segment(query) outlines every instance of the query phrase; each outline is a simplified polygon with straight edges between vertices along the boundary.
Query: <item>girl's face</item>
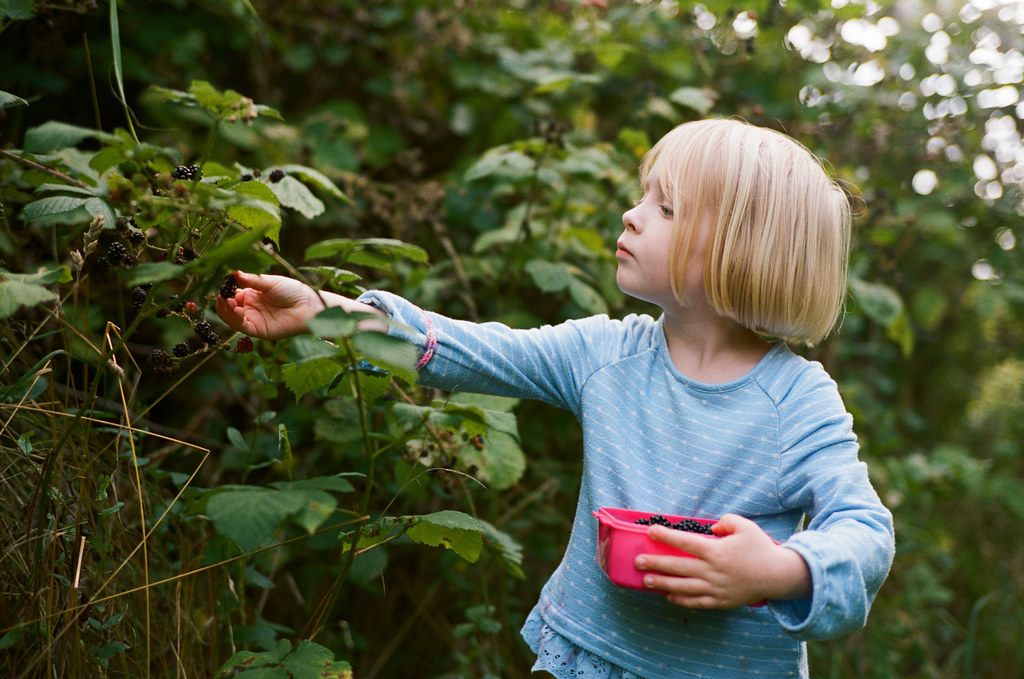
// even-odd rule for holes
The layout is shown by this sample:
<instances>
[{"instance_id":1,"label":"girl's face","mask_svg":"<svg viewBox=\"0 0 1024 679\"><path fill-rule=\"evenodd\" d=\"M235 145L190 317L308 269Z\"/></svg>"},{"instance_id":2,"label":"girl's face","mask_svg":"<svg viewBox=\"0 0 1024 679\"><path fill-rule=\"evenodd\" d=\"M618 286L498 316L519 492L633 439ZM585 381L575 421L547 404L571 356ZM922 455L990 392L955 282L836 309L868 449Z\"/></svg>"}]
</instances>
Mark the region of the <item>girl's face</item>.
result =
<instances>
[{"instance_id":1,"label":"girl's face","mask_svg":"<svg viewBox=\"0 0 1024 679\"><path fill-rule=\"evenodd\" d=\"M661 189L656 161L645 179L642 199L623 215L624 230L617 243L616 257L618 261L616 278L619 288L628 295L657 305L665 310L680 305L672 290L671 279L676 265L672 244L675 223L674 216L677 208ZM685 267L684 276L685 291L690 300L694 294L703 295L702 239L698 239L691 265Z\"/></svg>"}]
</instances>

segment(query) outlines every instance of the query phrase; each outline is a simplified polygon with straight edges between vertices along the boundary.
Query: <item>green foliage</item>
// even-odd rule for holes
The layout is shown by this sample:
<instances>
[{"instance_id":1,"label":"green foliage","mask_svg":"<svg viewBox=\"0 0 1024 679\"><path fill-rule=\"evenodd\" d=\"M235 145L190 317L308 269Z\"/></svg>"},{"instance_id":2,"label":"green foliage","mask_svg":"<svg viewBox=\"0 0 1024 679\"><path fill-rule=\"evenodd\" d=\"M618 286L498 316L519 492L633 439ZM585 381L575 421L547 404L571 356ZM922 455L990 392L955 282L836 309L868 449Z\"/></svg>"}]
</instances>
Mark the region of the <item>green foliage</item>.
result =
<instances>
[{"instance_id":1,"label":"green foliage","mask_svg":"<svg viewBox=\"0 0 1024 679\"><path fill-rule=\"evenodd\" d=\"M528 327L588 314L645 311L617 291L613 251L623 209L637 196L636 161L673 124L705 115L738 116L787 131L825 159L838 178L859 187L848 313L839 336L807 352L835 375L851 411L874 482L897 518L898 558L864 631L809 648L815 677L1011 676L1024 661L1016 631L1024 624L1024 556L1014 536L1021 520L1022 357L1018 102L1004 101L1021 32L1007 8L965 4L942 18L910 3L606 3L289 2L0 2L0 246L0 465L4 487L0 664L5 676L202 676L521 677L531 660L516 632L563 552L580 480L578 427L571 415L537 404L441 393L415 386L416 349L392 337L357 331L359 316L328 309L310 323L311 335L240 350L211 312L226 274L235 269L285 272L346 295L379 285L450 316Z\"/></svg>"}]
</instances>

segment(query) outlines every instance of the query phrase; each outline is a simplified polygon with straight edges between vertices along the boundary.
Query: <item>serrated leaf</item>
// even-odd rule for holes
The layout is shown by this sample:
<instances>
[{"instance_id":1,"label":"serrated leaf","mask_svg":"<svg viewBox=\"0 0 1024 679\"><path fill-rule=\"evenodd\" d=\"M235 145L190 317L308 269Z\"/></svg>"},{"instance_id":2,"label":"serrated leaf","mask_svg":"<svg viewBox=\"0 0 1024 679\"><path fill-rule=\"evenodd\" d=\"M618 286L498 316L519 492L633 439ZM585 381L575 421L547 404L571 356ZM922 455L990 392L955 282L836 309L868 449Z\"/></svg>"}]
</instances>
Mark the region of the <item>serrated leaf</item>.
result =
<instances>
[{"instance_id":1,"label":"serrated leaf","mask_svg":"<svg viewBox=\"0 0 1024 679\"><path fill-rule=\"evenodd\" d=\"M282 379L289 390L295 394L297 400L304 395L329 385L346 366L344 362L334 357L319 357L303 361L290 363L282 367Z\"/></svg>"},{"instance_id":2,"label":"serrated leaf","mask_svg":"<svg viewBox=\"0 0 1024 679\"><path fill-rule=\"evenodd\" d=\"M322 173L312 168L306 166L290 164L289 165L276 166L289 175L300 176L305 182L310 183L327 192L336 198L350 204L351 201L332 180Z\"/></svg>"},{"instance_id":3,"label":"serrated leaf","mask_svg":"<svg viewBox=\"0 0 1024 679\"><path fill-rule=\"evenodd\" d=\"M308 219L318 216L324 212L325 206L305 185L294 178L286 175L280 181L268 184L281 206L295 210Z\"/></svg>"},{"instance_id":4,"label":"serrated leaf","mask_svg":"<svg viewBox=\"0 0 1024 679\"><path fill-rule=\"evenodd\" d=\"M339 307L329 307L320 312L313 318L307 321L307 325L311 333L319 337L336 339L350 336L356 332L359 321L371 318L380 318L375 315L364 313L348 312Z\"/></svg>"},{"instance_id":5,"label":"serrated leaf","mask_svg":"<svg viewBox=\"0 0 1024 679\"><path fill-rule=\"evenodd\" d=\"M361 332L351 338L352 343L366 361L391 373L398 378L410 385L415 384L418 376L415 368L420 356L419 349L404 340L377 332Z\"/></svg>"},{"instance_id":6,"label":"serrated leaf","mask_svg":"<svg viewBox=\"0 0 1024 679\"><path fill-rule=\"evenodd\" d=\"M217 673L218 677L222 676L226 671L243 665L252 668L262 667L271 664L280 664L292 649L291 641L282 638L273 649L259 653L243 650L236 653L223 664Z\"/></svg>"},{"instance_id":7,"label":"serrated leaf","mask_svg":"<svg viewBox=\"0 0 1024 679\"><path fill-rule=\"evenodd\" d=\"M127 286L139 286L173 279L184 271L184 266L168 262L145 262L134 267L124 274Z\"/></svg>"},{"instance_id":8,"label":"serrated leaf","mask_svg":"<svg viewBox=\"0 0 1024 679\"><path fill-rule=\"evenodd\" d=\"M380 375L361 370L358 375L359 383L358 393L355 384L355 375L351 372L345 374L336 387L333 387L329 393L333 396L340 396L353 398L360 397L365 404L372 404L387 393L393 381L390 375Z\"/></svg>"},{"instance_id":9,"label":"serrated leaf","mask_svg":"<svg viewBox=\"0 0 1024 679\"><path fill-rule=\"evenodd\" d=\"M281 217L278 199L271 189L266 184L255 182L243 182L233 187L231 192L235 194L237 202L227 208L228 215L240 224L248 229L258 231L277 241L281 223Z\"/></svg>"},{"instance_id":10,"label":"serrated leaf","mask_svg":"<svg viewBox=\"0 0 1024 679\"><path fill-rule=\"evenodd\" d=\"M332 651L309 640L301 640L294 649L284 660L284 666L294 678L351 679L353 675L349 664L343 661L336 661Z\"/></svg>"},{"instance_id":11,"label":"serrated leaf","mask_svg":"<svg viewBox=\"0 0 1024 679\"><path fill-rule=\"evenodd\" d=\"M464 447L461 455L465 464L476 464L478 470L476 476L494 490L501 490L511 487L522 477L526 467L526 458L516 437L492 428L482 439L483 447L479 450L470 446Z\"/></svg>"},{"instance_id":12,"label":"serrated leaf","mask_svg":"<svg viewBox=\"0 0 1024 679\"><path fill-rule=\"evenodd\" d=\"M249 552L269 544L275 534L285 522L305 509L307 501L302 493L286 493L270 489L253 487L249 488L221 490L210 495L206 502L205 513L211 518L218 533L234 541L244 551Z\"/></svg>"},{"instance_id":13,"label":"serrated leaf","mask_svg":"<svg viewBox=\"0 0 1024 679\"><path fill-rule=\"evenodd\" d=\"M0 5L0 18L5 17L14 20L24 20L32 18L34 11L34 5L32 0L4 0Z\"/></svg>"},{"instance_id":14,"label":"serrated leaf","mask_svg":"<svg viewBox=\"0 0 1024 679\"><path fill-rule=\"evenodd\" d=\"M407 531L407 535L415 542L432 546L439 546L455 551L460 557L473 564L478 560L483 544L482 534L483 528L478 520L464 513L451 510L443 510L431 514L420 516L418 522Z\"/></svg>"},{"instance_id":15,"label":"serrated leaf","mask_svg":"<svg viewBox=\"0 0 1024 679\"><path fill-rule=\"evenodd\" d=\"M0 318L6 318L12 315L21 307L30 307L56 300L57 295L45 287L13 280L0 281Z\"/></svg>"},{"instance_id":16,"label":"serrated leaf","mask_svg":"<svg viewBox=\"0 0 1024 679\"><path fill-rule=\"evenodd\" d=\"M56 150L75 146L86 139L96 139L106 143L115 143L119 140L116 135L98 130L56 121L50 121L26 131L24 147L26 152L37 153L48 153Z\"/></svg>"},{"instance_id":17,"label":"serrated leaf","mask_svg":"<svg viewBox=\"0 0 1024 679\"><path fill-rule=\"evenodd\" d=\"M307 248L304 256L308 259L338 257L343 260L380 268L389 268L397 259L406 259L416 262L427 263L430 257L423 248L395 239L373 238L371 239L331 239L319 242Z\"/></svg>"},{"instance_id":18,"label":"serrated leaf","mask_svg":"<svg viewBox=\"0 0 1024 679\"><path fill-rule=\"evenodd\" d=\"M83 197L62 195L60 196L52 196L40 199L27 204L22 211L21 215L24 220L31 222L44 218L71 213L86 205L89 199Z\"/></svg>"},{"instance_id":19,"label":"serrated leaf","mask_svg":"<svg viewBox=\"0 0 1024 679\"><path fill-rule=\"evenodd\" d=\"M508 573L515 577L521 578L525 577L522 567L523 552L521 544L505 532L499 530L489 523L481 520L480 523L483 535L486 539L486 545L489 550L497 554L501 560Z\"/></svg>"}]
</instances>

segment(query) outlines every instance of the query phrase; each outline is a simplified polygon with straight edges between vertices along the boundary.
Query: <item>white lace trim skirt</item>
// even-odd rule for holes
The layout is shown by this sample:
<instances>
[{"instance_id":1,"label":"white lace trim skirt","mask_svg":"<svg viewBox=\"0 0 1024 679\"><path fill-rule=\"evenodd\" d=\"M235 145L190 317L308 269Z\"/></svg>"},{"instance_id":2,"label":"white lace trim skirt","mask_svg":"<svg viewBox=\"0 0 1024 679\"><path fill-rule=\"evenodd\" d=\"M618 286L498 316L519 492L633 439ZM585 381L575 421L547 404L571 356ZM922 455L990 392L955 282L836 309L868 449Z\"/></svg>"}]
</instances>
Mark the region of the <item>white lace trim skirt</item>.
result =
<instances>
[{"instance_id":1,"label":"white lace trim skirt","mask_svg":"<svg viewBox=\"0 0 1024 679\"><path fill-rule=\"evenodd\" d=\"M524 625L522 635L530 647L538 655L531 671L546 671L558 679L644 679L637 675L589 652L564 637L545 623L536 608L529 616Z\"/></svg>"}]
</instances>

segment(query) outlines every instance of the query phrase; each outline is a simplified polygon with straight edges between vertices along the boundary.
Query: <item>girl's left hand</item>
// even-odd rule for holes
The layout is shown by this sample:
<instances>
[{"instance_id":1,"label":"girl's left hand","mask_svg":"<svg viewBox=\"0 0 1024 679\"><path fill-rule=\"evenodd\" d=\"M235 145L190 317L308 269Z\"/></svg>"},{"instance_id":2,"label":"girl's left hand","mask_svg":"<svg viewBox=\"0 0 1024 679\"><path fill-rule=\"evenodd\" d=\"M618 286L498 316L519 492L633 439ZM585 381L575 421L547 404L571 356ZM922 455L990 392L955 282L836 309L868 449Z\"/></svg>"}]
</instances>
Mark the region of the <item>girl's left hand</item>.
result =
<instances>
[{"instance_id":1,"label":"girl's left hand","mask_svg":"<svg viewBox=\"0 0 1024 679\"><path fill-rule=\"evenodd\" d=\"M652 571L644 575L644 586L665 592L669 602L689 608L721 609L753 604L768 599L792 599L809 597L811 593L811 576L807 565L798 553L778 544L753 521L734 514L726 514L711 528L714 534L722 537L715 539L704 535L653 525L647 533L653 539L688 552L694 557L641 554L636 557L635 564L639 570Z\"/></svg>"}]
</instances>

